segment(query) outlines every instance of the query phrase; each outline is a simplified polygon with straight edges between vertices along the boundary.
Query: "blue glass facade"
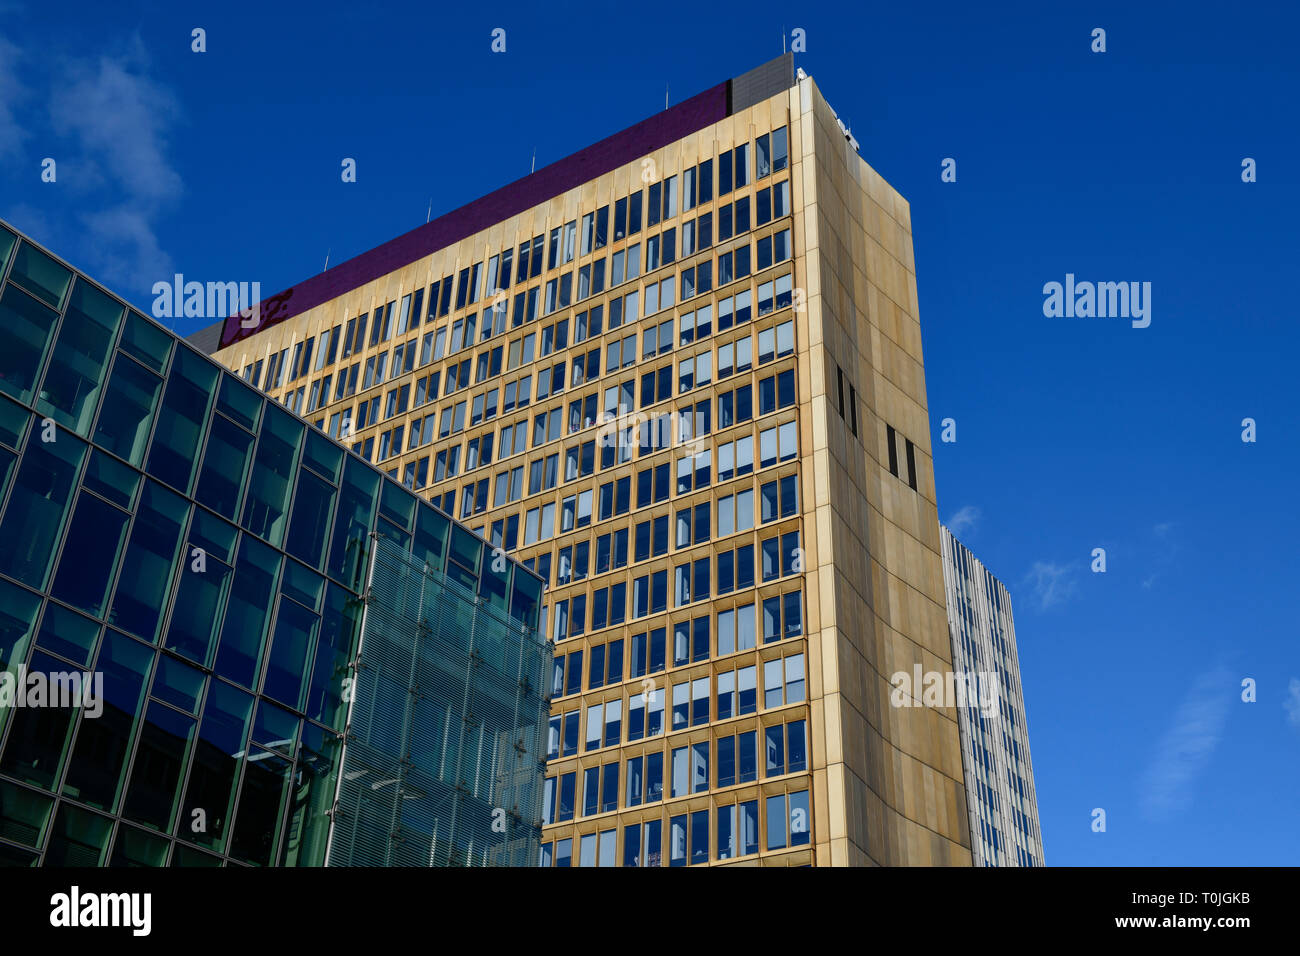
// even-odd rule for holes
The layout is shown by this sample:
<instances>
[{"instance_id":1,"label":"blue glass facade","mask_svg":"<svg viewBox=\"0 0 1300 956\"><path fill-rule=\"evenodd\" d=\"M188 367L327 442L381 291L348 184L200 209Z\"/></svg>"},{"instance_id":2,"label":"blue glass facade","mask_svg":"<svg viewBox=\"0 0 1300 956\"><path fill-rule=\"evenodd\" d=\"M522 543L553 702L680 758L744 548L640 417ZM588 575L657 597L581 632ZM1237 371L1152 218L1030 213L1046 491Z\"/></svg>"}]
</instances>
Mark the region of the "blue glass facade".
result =
<instances>
[{"instance_id":1,"label":"blue glass facade","mask_svg":"<svg viewBox=\"0 0 1300 956\"><path fill-rule=\"evenodd\" d=\"M461 693L489 675L517 691L513 708L475 708L479 737L526 742L517 759L497 765L511 785L489 788L516 824L508 836L523 841L540 823L538 746L543 711L530 711L550 649L537 633L542 581L493 552L476 536L29 241L0 226L0 554L0 865L322 865L330 842L349 712L383 708L357 659L368 593L380 593L392 568L416 568L423 579L454 582L441 590L443 606L485 621L484 629L514 635L514 660L476 658L480 674L460 672ZM428 863L513 862L509 855L447 853ZM387 725L367 733L391 750ZM376 550L403 556L371 568ZM402 756L424 761L418 740Z\"/></svg>"}]
</instances>

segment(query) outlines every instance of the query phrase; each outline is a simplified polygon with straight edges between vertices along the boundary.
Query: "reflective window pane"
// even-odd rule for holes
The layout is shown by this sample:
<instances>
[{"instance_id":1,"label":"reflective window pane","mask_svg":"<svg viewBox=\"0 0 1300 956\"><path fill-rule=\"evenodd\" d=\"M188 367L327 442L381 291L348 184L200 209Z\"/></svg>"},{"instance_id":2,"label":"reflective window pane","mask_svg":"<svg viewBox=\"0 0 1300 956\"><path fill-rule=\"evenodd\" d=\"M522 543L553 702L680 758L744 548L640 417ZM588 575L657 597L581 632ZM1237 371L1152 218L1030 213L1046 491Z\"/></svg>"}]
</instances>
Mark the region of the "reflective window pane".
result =
<instances>
[{"instance_id":1,"label":"reflective window pane","mask_svg":"<svg viewBox=\"0 0 1300 956\"><path fill-rule=\"evenodd\" d=\"M123 306L85 281L80 279L74 287L67 313L62 323L36 406L38 411L86 436L94 414L104 376L106 363L125 310Z\"/></svg>"}]
</instances>

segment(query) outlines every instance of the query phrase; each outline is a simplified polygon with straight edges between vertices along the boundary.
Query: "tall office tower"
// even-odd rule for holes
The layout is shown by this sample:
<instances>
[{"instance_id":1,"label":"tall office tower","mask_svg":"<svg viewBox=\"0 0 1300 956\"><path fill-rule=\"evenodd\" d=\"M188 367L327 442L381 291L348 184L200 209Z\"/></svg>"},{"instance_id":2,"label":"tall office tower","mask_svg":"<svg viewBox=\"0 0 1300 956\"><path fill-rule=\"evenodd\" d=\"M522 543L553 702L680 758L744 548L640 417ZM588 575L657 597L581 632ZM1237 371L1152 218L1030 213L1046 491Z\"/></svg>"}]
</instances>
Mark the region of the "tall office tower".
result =
<instances>
[{"instance_id":1,"label":"tall office tower","mask_svg":"<svg viewBox=\"0 0 1300 956\"><path fill-rule=\"evenodd\" d=\"M974 865L980 866L1045 866L1010 597L1006 588L945 526L941 526L943 569L955 673L966 677L972 692L958 709Z\"/></svg>"},{"instance_id":2,"label":"tall office tower","mask_svg":"<svg viewBox=\"0 0 1300 956\"><path fill-rule=\"evenodd\" d=\"M0 618L0 865L110 865L532 864L539 854L549 645L537 631L543 582L490 551L478 537L30 241L0 226Z\"/></svg>"},{"instance_id":3,"label":"tall office tower","mask_svg":"<svg viewBox=\"0 0 1300 956\"><path fill-rule=\"evenodd\" d=\"M901 669L950 665L908 206L865 162L810 78L796 79L788 55L722 84L266 300L255 315L233 316L192 337L216 358L536 570L548 583L542 621L555 644L543 865L841 864L970 864L956 712L950 708L891 708L889 675Z\"/></svg>"}]
</instances>

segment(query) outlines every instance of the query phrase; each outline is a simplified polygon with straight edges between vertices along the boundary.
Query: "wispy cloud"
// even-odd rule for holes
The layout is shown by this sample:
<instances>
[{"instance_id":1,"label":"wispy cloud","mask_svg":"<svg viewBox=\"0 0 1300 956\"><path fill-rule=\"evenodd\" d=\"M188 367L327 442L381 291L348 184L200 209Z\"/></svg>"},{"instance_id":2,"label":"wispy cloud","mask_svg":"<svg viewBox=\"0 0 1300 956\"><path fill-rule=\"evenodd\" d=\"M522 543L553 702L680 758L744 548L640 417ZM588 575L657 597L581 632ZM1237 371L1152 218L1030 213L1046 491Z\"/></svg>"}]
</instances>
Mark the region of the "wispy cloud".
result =
<instances>
[{"instance_id":1,"label":"wispy cloud","mask_svg":"<svg viewBox=\"0 0 1300 956\"><path fill-rule=\"evenodd\" d=\"M1176 522L1166 521L1155 524L1150 531L1157 542L1151 557L1144 560L1151 572L1141 580L1141 587L1146 590L1150 590L1165 571L1172 567L1179 548L1173 533L1177 526Z\"/></svg>"},{"instance_id":2,"label":"wispy cloud","mask_svg":"<svg viewBox=\"0 0 1300 956\"><path fill-rule=\"evenodd\" d=\"M947 526L954 536L960 537L974 530L981 516L981 512L978 507L971 505L966 505L950 516L946 523Z\"/></svg>"},{"instance_id":3,"label":"wispy cloud","mask_svg":"<svg viewBox=\"0 0 1300 956\"><path fill-rule=\"evenodd\" d=\"M1192 799L1191 784L1204 769L1220 740L1235 690L1232 676L1221 667L1198 678L1182 701L1160 743L1157 752L1142 778L1140 799L1143 812L1150 818L1164 818L1188 805Z\"/></svg>"},{"instance_id":4,"label":"wispy cloud","mask_svg":"<svg viewBox=\"0 0 1300 956\"><path fill-rule=\"evenodd\" d=\"M149 58L138 35L112 53L87 57L65 56L50 50L40 50L41 58L53 64L47 85L32 91L13 90L6 65L34 55L0 38L0 153L6 144L6 123L14 124L11 104L17 96L29 94L49 107L43 117L49 128L24 131L23 135L39 135L57 164L57 189L76 195L77 223L30 215L32 207L20 205L6 210L6 216L41 241L57 245L61 253L133 299L146 295L154 282L173 273L172 264L158 237L158 223L183 193L183 181L170 160L170 141L181 114L177 99L167 87L151 76Z\"/></svg>"},{"instance_id":5,"label":"wispy cloud","mask_svg":"<svg viewBox=\"0 0 1300 956\"><path fill-rule=\"evenodd\" d=\"M1300 679L1292 678L1289 683L1288 695L1283 702L1283 706L1288 715L1288 722L1293 726L1300 728Z\"/></svg>"},{"instance_id":6,"label":"wispy cloud","mask_svg":"<svg viewBox=\"0 0 1300 956\"><path fill-rule=\"evenodd\" d=\"M156 281L167 278L172 271L170 256L162 249L149 215L131 202L107 209L88 213L82 217L87 231L87 238L94 241L96 249L91 255L97 271L105 275L115 275L133 290L147 291Z\"/></svg>"},{"instance_id":7,"label":"wispy cloud","mask_svg":"<svg viewBox=\"0 0 1300 956\"><path fill-rule=\"evenodd\" d=\"M107 180L137 202L154 205L174 199L181 193L181 179L167 159L169 133L180 112L172 94L147 75L148 63L137 38L129 51L118 57L101 56L95 61L68 61L51 93L51 120L55 133L71 137L88 161L105 172Z\"/></svg>"},{"instance_id":8,"label":"wispy cloud","mask_svg":"<svg viewBox=\"0 0 1300 956\"><path fill-rule=\"evenodd\" d=\"M1037 561L1032 566L1026 580L1039 604L1040 609L1046 610L1062 603L1075 593L1077 584L1071 575L1072 571L1070 566L1048 561Z\"/></svg>"},{"instance_id":9,"label":"wispy cloud","mask_svg":"<svg viewBox=\"0 0 1300 956\"><path fill-rule=\"evenodd\" d=\"M19 105L30 93L18 77L18 69L22 55L21 50L9 40L0 36L0 158L13 158L20 155L22 146L29 134L18 121L16 114Z\"/></svg>"}]
</instances>

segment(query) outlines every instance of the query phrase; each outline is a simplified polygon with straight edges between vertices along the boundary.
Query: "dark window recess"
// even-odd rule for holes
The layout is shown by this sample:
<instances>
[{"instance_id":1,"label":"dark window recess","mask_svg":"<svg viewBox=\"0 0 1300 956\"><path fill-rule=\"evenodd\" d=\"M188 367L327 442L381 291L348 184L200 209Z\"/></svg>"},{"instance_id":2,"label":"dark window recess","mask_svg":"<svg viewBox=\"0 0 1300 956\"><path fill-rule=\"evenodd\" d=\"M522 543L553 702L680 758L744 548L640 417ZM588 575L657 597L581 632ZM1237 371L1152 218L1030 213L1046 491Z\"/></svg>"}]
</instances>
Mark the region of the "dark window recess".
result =
<instances>
[{"instance_id":1,"label":"dark window recess","mask_svg":"<svg viewBox=\"0 0 1300 956\"><path fill-rule=\"evenodd\" d=\"M913 490L917 490L916 468L914 450L914 445L910 440L906 440L906 454L908 473L908 481L909 485Z\"/></svg>"},{"instance_id":2,"label":"dark window recess","mask_svg":"<svg viewBox=\"0 0 1300 956\"><path fill-rule=\"evenodd\" d=\"M850 385L850 405L851 427L853 435L856 437L858 436L858 424L856 410L857 405L856 400L856 391L854 386Z\"/></svg>"},{"instance_id":3,"label":"dark window recess","mask_svg":"<svg viewBox=\"0 0 1300 956\"><path fill-rule=\"evenodd\" d=\"M844 417L844 382L842 370L837 364L836 366L837 378L838 398L839 414L842 420Z\"/></svg>"},{"instance_id":4,"label":"dark window recess","mask_svg":"<svg viewBox=\"0 0 1300 956\"><path fill-rule=\"evenodd\" d=\"M896 442L896 433L892 426L887 425L887 440L889 464L889 470L895 477L899 476L897 451Z\"/></svg>"}]
</instances>

